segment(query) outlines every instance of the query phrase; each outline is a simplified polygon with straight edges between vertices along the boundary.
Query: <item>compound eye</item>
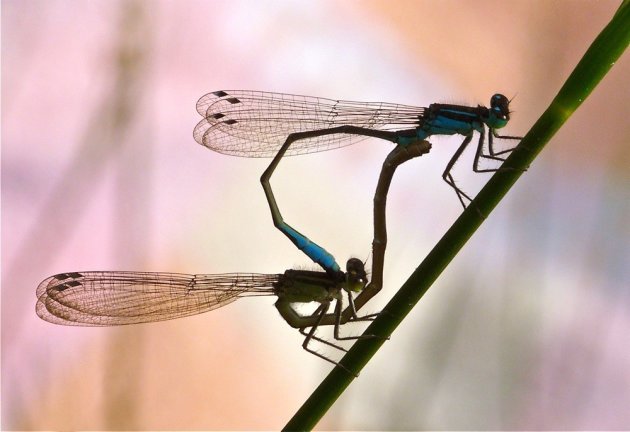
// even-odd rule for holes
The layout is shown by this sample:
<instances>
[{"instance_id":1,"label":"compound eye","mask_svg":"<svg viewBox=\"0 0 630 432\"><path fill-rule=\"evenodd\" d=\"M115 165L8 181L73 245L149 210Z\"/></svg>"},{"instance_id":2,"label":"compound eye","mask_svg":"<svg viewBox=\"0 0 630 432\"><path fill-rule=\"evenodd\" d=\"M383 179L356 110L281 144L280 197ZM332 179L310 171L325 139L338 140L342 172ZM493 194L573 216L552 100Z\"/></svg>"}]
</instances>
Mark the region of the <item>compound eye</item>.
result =
<instances>
[{"instance_id":1,"label":"compound eye","mask_svg":"<svg viewBox=\"0 0 630 432\"><path fill-rule=\"evenodd\" d=\"M503 95L501 94L496 94L492 96L490 104L491 104L491 107L507 107L509 103L508 99Z\"/></svg>"},{"instance_id":2,"label":"compound eye","mask_svg":"<svg viewBox=\"0 0 630 432\"><path fill-rule=\"evenodd\" d=\"M492 110L496 117L497 118L503 120L507 119L508 117L508 115L503 111L502 107L498 106L497 107L493 107Z\"/></svg>"}]
</instances>

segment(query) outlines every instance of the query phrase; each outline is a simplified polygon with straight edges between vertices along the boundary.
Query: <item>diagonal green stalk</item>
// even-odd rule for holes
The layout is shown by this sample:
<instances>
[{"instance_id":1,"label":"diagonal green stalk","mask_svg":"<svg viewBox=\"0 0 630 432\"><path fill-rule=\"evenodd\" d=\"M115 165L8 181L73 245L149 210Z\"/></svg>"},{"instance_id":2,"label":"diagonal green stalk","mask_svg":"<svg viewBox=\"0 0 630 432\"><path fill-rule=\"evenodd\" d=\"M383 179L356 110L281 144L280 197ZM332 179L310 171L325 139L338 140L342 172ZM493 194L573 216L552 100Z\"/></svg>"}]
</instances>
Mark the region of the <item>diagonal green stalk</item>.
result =
<instances>
[{"instance_id":1,"label":"diagonal green stalk","mask_svg":"<svg viewBox=\"0 0 630 432\"><path fill-rule=\"evenodd\" d=\"M488 215L518 179L557 131L588 96L626 49L630 41L630 0L624 0L614 17L596 38L550 105L505 162L503 166L513 168L495 173L468 208L459 217L386 306L382 314L366 329L365 333L389 337L480 225L483 221L479 214ZM313 428L355 377L340 367L335 367L285 426L284 430L309 430ZM340 362L345 368L358 373L386 340L379 338L358 340Z\"/></svg>"}]
</instances>

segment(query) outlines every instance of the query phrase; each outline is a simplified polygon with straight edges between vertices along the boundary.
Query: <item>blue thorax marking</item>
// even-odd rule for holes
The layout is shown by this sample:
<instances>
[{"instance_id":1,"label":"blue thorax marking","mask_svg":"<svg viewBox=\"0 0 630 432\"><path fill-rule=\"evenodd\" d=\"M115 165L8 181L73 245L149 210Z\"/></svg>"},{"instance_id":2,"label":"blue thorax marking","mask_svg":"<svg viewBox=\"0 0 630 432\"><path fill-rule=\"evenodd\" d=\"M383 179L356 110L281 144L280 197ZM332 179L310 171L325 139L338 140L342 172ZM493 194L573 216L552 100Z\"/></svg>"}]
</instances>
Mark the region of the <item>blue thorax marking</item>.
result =
<instances>
[{"instance_id":1,"label":"blue thorax marking","mask_svg":"<svg viewBox=\"0 0 630 432\"><path fill-rule=\"evenodd\" d=\"M460 108L461 109L455 108L443 108L436 110L438 115L447 116L454 119L460 119L465 122L466 120L470 121L479 117L479 113L475 112L464 111Z\"/></svg>"},{"instance_id":2,"label":"blue thorax marking","mask_svg":"<svg viewBox=\"0 0 630 432\"><path fill-rule=\"evenodd\" d=\"M420 119L420 124L416 131L415 136L399 136L397 143L401 145L408 145L416 140L422 140L427 138L432 135L450 135L459 134L467 136L476 131L482 132L485 121L489 115L489 110L483 106L473 107L467 107L454 105L438 104L432 104Z\"/></svg>"}]
</instances>

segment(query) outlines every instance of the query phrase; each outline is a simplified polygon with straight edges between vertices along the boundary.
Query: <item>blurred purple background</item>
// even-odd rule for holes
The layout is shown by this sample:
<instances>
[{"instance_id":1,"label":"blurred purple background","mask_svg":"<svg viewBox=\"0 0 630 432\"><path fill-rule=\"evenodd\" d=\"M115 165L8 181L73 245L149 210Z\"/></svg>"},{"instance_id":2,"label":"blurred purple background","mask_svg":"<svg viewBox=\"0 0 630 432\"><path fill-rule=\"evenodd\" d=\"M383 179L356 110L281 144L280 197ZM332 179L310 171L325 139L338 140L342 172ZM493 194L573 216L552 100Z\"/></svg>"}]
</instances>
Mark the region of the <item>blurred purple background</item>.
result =
<instances>
[{"instance_id":1,"label":"blurred purple background","mask_svg":"<svg viewBox=\"0 0 630 432\"><path fill-rule=\"evenodd\" d=\"M194 143L195 101L206 92L221 89L256 89L354 100L383 101L425 106L435 101L486 105L494 91L512 97L513 119L504 133L523 135L547 106L582 55L619 6L617 1L536 2L526 1L54 1L2 1L2 429L34 430L280 429L330 369L330 365L301 350L301 336L280 319L270 298L246 299L212 313L174 321L120 328L59 327L42 321L34 313L36 286L47 276L64 271L133 270L203 273L246 272L275 273L313 265L274 228L258 179L269 161L222 156ZM630 429L629 154L629 59L625 55L558 134L415 309L318 426L323 429ZM284 160L272 182L286 220L331 251L342 263L349 257L370 258L372 199L381 164L391 147L373 140L340 150ZM398 169L388 201L389 238L383 291L364 310L378 311L461 212L456 196L439 177L462 137L432 139L433 152ZM475 194L489 176L470 174L470 151L455 170L462 188Z\"/></svg>"}]
</instances>

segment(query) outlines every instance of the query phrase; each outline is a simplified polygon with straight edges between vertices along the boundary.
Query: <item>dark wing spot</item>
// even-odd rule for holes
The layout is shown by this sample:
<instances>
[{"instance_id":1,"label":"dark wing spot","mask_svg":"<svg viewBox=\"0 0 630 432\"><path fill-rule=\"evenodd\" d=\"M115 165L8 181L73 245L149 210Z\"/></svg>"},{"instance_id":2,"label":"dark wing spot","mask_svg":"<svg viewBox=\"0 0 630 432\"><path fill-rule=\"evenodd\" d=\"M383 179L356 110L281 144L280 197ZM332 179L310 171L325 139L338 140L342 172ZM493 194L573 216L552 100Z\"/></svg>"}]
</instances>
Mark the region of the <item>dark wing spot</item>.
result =
<instances>
[{"instance_id":1,"label":"dark wing spot","mask_svg":"<svg viewBox=\"0 0 630 432\"><path fill-rule=\"evenodd\" d=\"M74 272L72 273L64 273L53 276L54 279L58 281L63 281L67 279L74 279L82 277L83 276L79 273Z\"/></svg>"},{"instance_id":2,"label":"dark wing spot","mask_svg":"<svg viewBox=\"0 0 630 432\"><path fill-rule=\"evenodd\" d=\"M54 290L58 292L60 292L72 287L81 286L81 283L76 281L69 281L69 282L53 287Z\"/></svg>"}]
</instances>

